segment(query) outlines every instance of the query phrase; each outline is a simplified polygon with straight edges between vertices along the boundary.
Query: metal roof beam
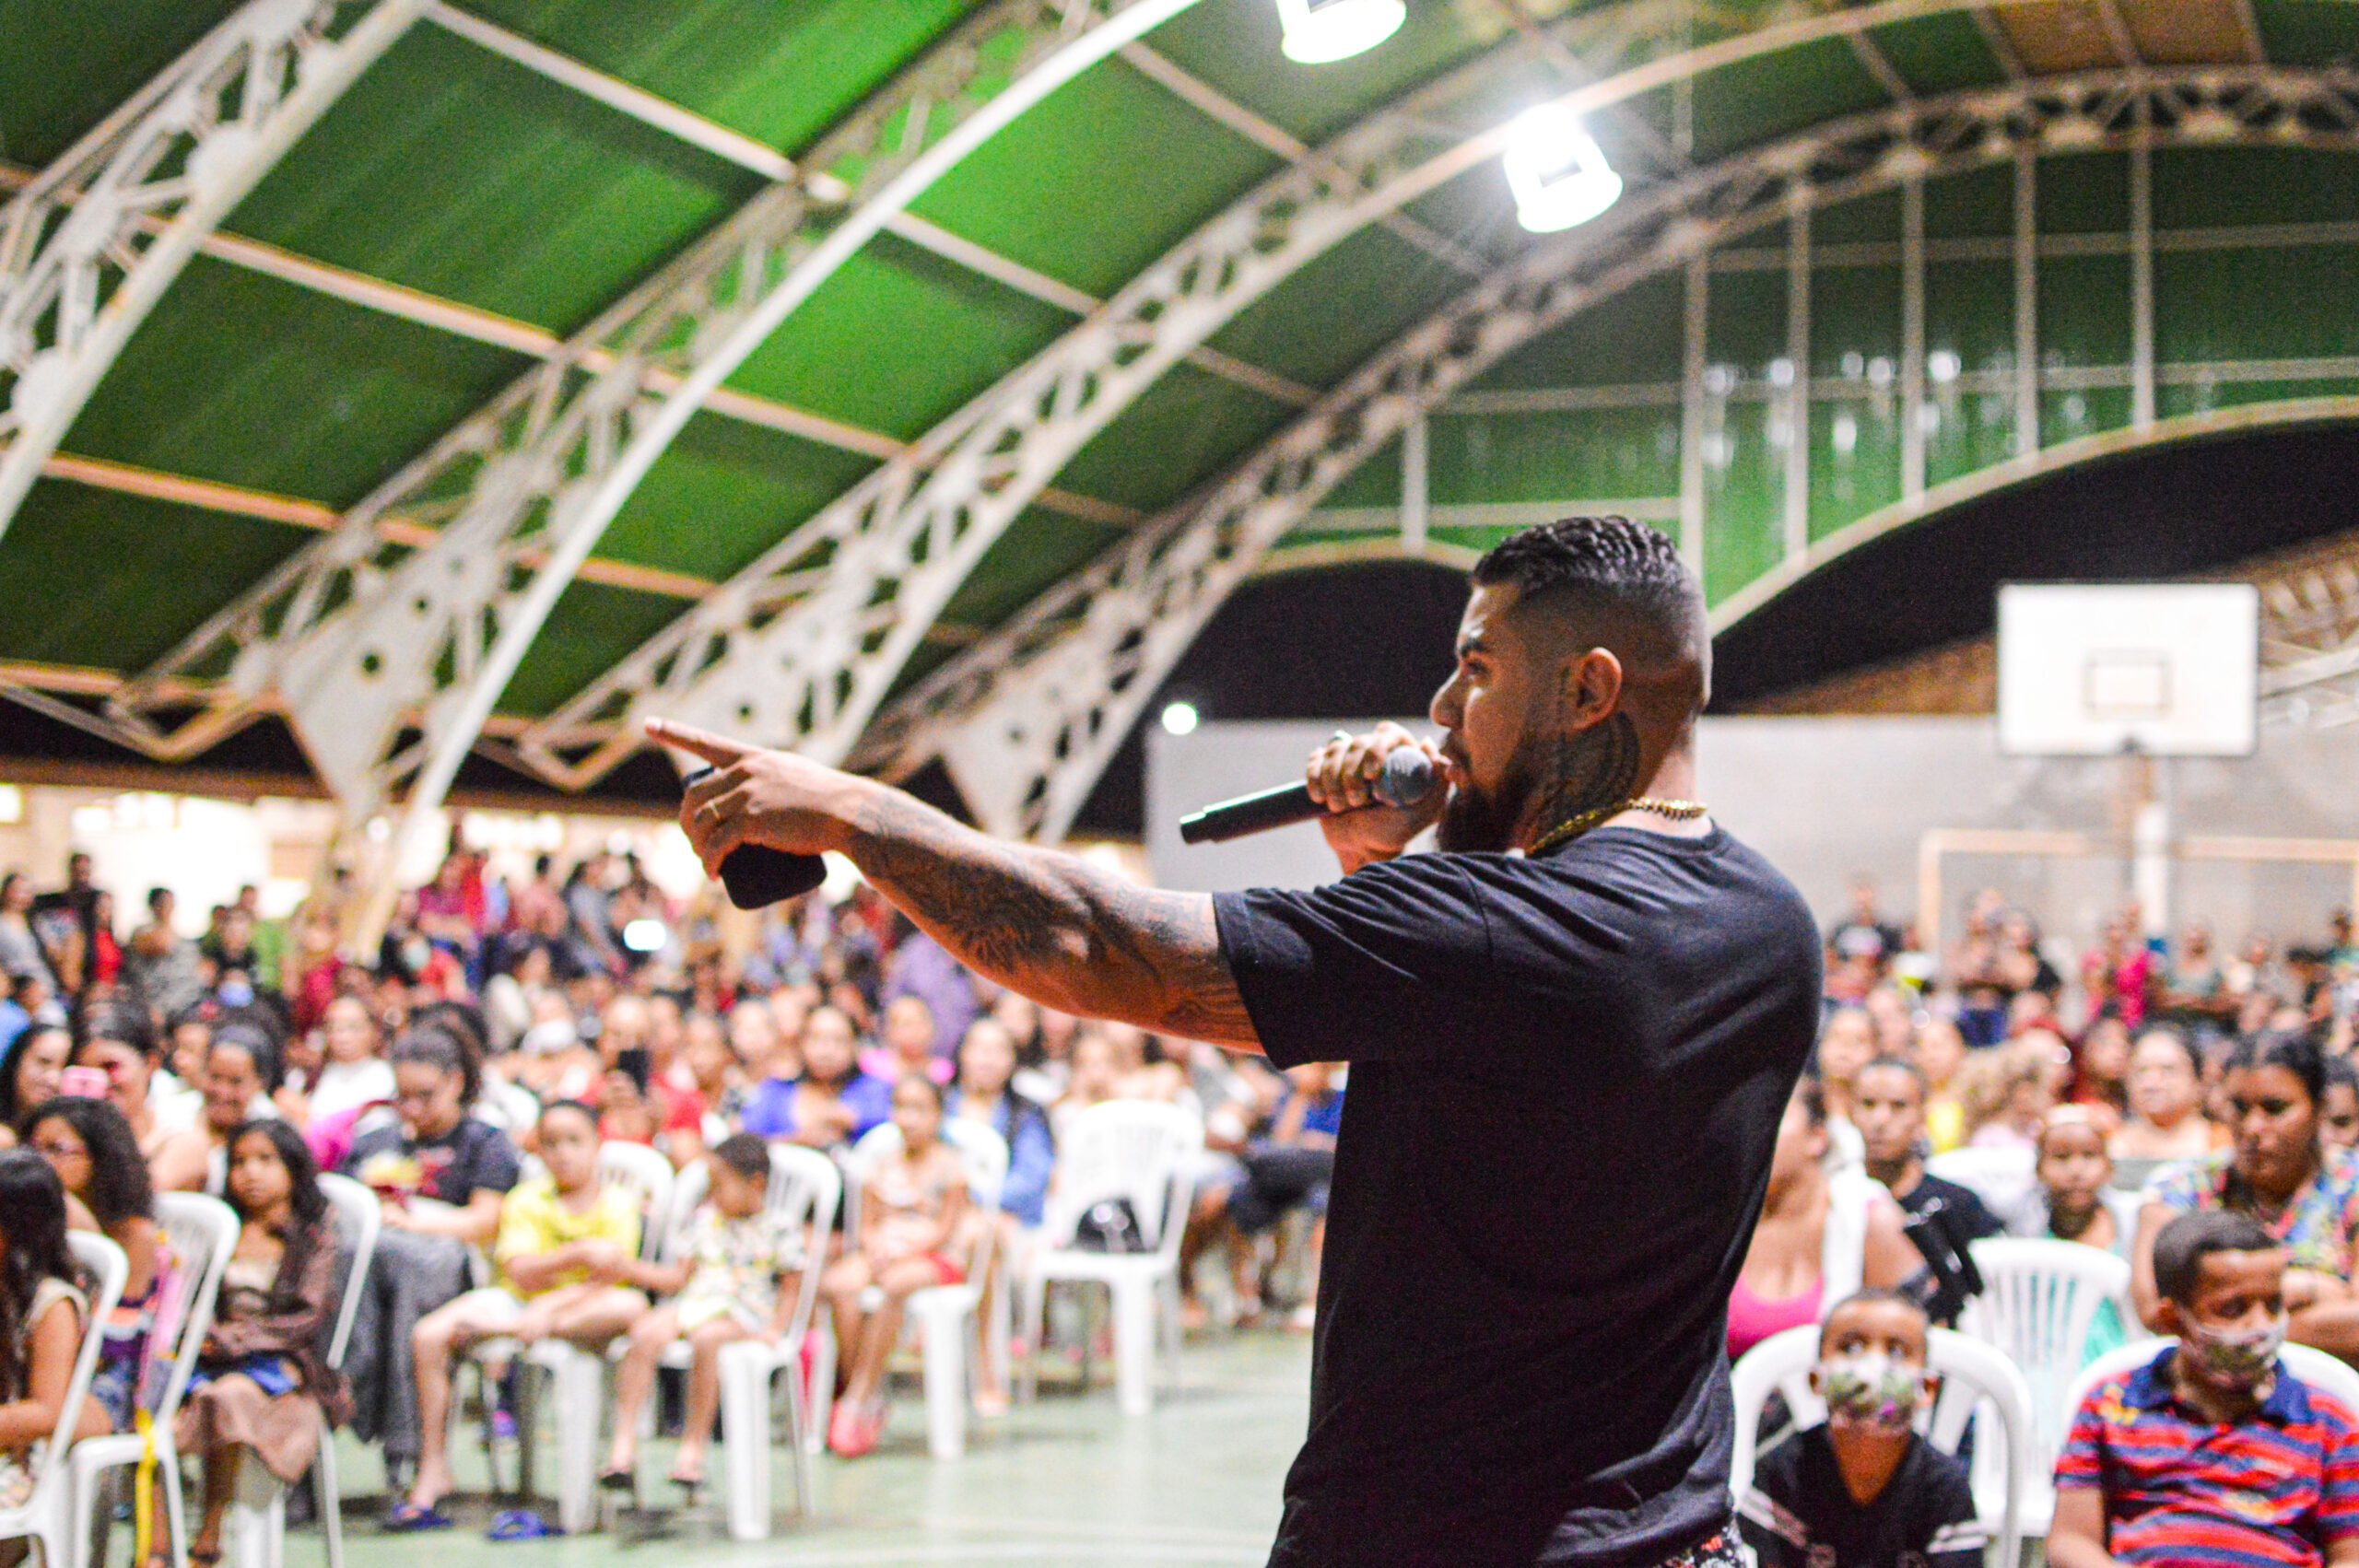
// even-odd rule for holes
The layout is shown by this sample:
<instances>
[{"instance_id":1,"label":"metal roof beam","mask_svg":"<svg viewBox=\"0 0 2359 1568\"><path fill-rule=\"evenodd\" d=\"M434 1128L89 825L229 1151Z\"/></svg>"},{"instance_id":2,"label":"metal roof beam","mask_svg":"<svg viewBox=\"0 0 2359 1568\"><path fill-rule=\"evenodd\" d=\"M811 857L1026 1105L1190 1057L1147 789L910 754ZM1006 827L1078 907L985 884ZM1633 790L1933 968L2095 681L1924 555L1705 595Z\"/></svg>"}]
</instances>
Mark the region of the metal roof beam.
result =
<instances>
[{"instance_id":1,"label":"metal roof beam","mask_svg":"<svg viewBox=\"0 0 2359 1568\"><path fill-rule=\"evenodd\" d=\"M155 683L228 657L236 701L280 693L316 767L338 798L349 833L388 808L406 782L401 825L376 850L394 853L424 831L491 709L581 562L648 472L721 384L853 254L973 149L1050 92L1192 0L996 0L869 99L804 161L816 170L857 170L857 186L839 201L793 183L772 185L570 340L564 354L527 375L346 514L336 532L283 565L118 695L111 707L126 723L150 723ZM423 503L452 513L428 549L391 552L375 532L377 518ZM347 936L364 942L390 906L391 877L370 872L369 898ZM182 729L193 737L224 719L218 710ZM922 471L913 452L886 467Z\"/></svg>"},{"instance_id":2,"label":"metal roof beam","mask_svg":"<svg viewBox=\"0 0 2359 1568\"><path fill-rule=\"evenodd\" d=\"M772 181L786 181L799 177L793 161L767 145L651 92L476 17L441 0L428 0L427 18L552 81ZM906 210L888 216L885 230L935 255L1029 298L1078 316L1086 316L1102 302L1094 297ZM1211 355L1198 362L1199 368L1270 396L1274 386L1290 388L1282 400L1306 407L1317 393L1261 369L1226 356Z\"/></svg>"},{"instance_id":3,"label":"metal roof beam","mask_svg":"<svg viewBox=\"0 0 2359 1568\"><path fill-rule=\"evenodd\" d=\"M249 0L16 194L0 213L0 531L5 531L45 462L130 337L208 235L332 104L415 23L426 0Z\"/></svg>"},{"instance_id":4,"label":"metal roof beam","mask_svg":"<svg viewBox=\"0 0 2359 1568\"><path fill-rule=\"evenodd\" d=\"M1433 152L1438 111L1488 86L1495 59L1476 63L1388 107L1269 181L1150 266L1105 308L925 439L946 455L930 479L888 463L792 533L718 594L585 688L521 742L521 752L551 778L579 788L641 745L640 720L657 711L751 733L831 760L848 755L918 636L1047 480L1170 368L1267 292L1347 236L1500 154L1507 126L1491 123ZM1592 114L1703 72L1895 20L1964 9L1978 0L1896 0L1808 15L1696 48L1679 48L1693 16L1684 0L1585 12L1572 36L1593 46L1603 76L1555 100L1577 114ZM765 579L818 558L848 563L811 595L779 593ZM896 616L879 621L866 612L889 599Z\"/></svg>"},{"instance_id":5,"label":"metal roof beam","mask_svg":"<svg viewBox=\"0 0 2359 1568\"><path fill-rule=\"evenodd\" d=\"M1630 197L1606 219L1527 258L1402 336L1201 499L1176 508L919 684L880 722L855 761L902 776L939 755L987 830L1043 838L1060 837L1148 701L1216 608L1306 512L1386 442L1508 354L1637 282L1693 264L1721 241L1790 221L1794 212L2007 158L2010 147L2123 149L2139 145L2221 144L2220 114L2236 125L2226 142L2359 151L2346 110L2359 99L2359 85L2345 74L2205 69L2048 79L2001 94L1980 88L1830 124ZM1718 626L1852 544L1849 529L1812 547L1714 612ZM2181 112L2160 126L2122 111L2125 102L2165 91ZM1954 483L1894 509L1919 516L1954 499ZM2048 452L1997 468L2001 472L2060 460ZM2226 410L2217 419L2263 418L2259 410Z\"/></svg>"},{"instance_id":6,"label":"metal roof beam","mask_svg":"<svg viewBox=\"0 0 2359 1568\"><path fill-rule=\"evenodd\" d=\"M381 314L546 361L566 352L565 340L536 325L319 260L217 228L198 244L201 254ZM883 460L907 452L910 442L771 399L723 387L708 395L706 413L788 434L816 444ZM1050 488L1039 502L1046 509L1088 521L1129 525L1145 521L1143 513L1116 503ZM0 187L19 188L32 181L34 172L0 162ZM613 369L615 356L602 349L581 355L583 368L601 372ZM651 372L651 381L661 390L676 390L680 378L667 372ZM161 229L159 220L143 220L150 229Z\"/></svg>"},{"instance_id":7,"label":"metal roof beam","mask_svg":"<svg viewBox=\"0 0 2359 1568\"><path fill-rule=\"evenodd\" d=\"M1123 61L1202 113L1287 162L1298 164L1315 155L1310 146L1182 68L1143 41L1126 46L1120 53ZM1379 227L1468 277L1480 277L1491 269L1492 262L1403 212L1387 215Z\"/></svg>"}]
</instances>

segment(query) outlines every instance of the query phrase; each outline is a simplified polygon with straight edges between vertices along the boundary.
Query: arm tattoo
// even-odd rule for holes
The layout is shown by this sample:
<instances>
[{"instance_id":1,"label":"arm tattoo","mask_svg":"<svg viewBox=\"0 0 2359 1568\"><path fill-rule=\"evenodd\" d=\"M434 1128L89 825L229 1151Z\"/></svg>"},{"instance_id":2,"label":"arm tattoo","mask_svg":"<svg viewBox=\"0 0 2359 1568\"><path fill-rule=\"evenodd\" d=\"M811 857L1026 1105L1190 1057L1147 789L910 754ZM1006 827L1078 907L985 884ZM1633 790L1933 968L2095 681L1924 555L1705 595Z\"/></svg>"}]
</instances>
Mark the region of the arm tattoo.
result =
<instances>
[{"instance_id":1,"label":"arm tattoo","mask_svg":"<svg viewBox=\"0 0 2359 1568\"><path fill-rule=\"evenodd\" d=\"M1534 840L1579 814L1626 800L1637 792L1641 759L1639 736L1628 713L1617 712L1602 723L1560 738L1555 744L1551 773L1536 795Z\"/></svg>"},{"instance_id":2,"label":"arm tattoo","mask_svg":"<svg viewBox=\"0 0 2359 1568\"><path fill-rule=\"evenodd\" d=\"M1259 1043L1219 942L1209 895L1139 887L1062 853L995 841L897 791L880 789L864 802L854 823L852 858L878 888L960 960L994 980L1062 1011L1123 1021L1189 1038L1249 1047Z\"/></svg>"}]
</instances>

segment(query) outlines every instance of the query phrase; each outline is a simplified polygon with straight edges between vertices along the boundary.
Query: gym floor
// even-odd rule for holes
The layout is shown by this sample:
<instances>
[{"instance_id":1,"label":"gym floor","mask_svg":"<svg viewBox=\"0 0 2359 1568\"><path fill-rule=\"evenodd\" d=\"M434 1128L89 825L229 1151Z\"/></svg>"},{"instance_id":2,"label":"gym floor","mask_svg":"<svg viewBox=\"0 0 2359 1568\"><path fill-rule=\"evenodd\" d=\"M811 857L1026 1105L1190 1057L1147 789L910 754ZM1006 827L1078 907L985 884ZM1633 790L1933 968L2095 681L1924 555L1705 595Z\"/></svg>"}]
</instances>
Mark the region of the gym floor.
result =
<instances>
[{"instance_id":1,"label":"gym floor","mask_svg":"<svg viewBox=\"0 0 2359 1568\"><path fill-rule=\"evenodd\" d=\"M921 1408L912 1381L898 1384L892 1422L876 1454L850 1464L826 1457L815 1463L816 1518L793 1519L792 1472L780 1451L772 1481L779 1516L770 1540L740 1544L728 1539L717 1485L690 1511L663 1482L673 1445L651 1444L641 1458L646 1510L619 1513L604 1530L582 1538L495 1545L483 1536L495 1513L516 1500L488 1498L480 1446L456 1457L463 1493L450 1504L459 1527L422 1537L382 1534L383 1498L359 1492L382 1481L377 1455L347 1441L344 1466L348 1568L415 1568L429 1555L437 1568L588 1568L665 1562L680 1548L722 1568L786 1563L809 1568L897 1568L900 1565L1025 1562L1064 1564L1181 1563L1251 1568L1264 1562L1279 1513L1281 1480L1304 1432L1309 1352L1308 1337L1262 1330L1189 1346L1178 1391L1163 1390L1150 1417L1126 1421L1116 1409L1106 1366L1089 1395L1045 1387L1038 1401L971 1429L966 1456L938 1464L924 1453ZM315 1526L292 1535L287 1552L293 1564L314 1562L322 1544ZM552 1446L544 1444L535 1507L554 1518Z\"/></svg>"}]
</instances>

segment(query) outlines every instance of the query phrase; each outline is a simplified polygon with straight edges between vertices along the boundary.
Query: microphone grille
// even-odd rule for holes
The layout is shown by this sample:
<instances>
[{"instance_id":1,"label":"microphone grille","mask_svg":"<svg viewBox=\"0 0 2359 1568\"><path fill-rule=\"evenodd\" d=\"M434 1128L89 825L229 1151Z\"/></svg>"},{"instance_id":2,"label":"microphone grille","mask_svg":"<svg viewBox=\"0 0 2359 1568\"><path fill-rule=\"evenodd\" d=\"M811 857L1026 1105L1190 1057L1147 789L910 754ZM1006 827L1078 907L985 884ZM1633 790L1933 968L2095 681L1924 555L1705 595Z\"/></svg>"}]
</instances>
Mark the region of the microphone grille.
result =
<instances>
[{"instance_id":1,"label":"microphone grille","mask_svg":"<svg viewBox=\"0 0 2359 1568\"><path fill-rule=\"evenodd\" d=\"M1375 793L1383 802L1399 808L1422 804L1431 792L1437 778L1433 761L1418 747L1403 745L1388 754L1382 772L1376 783Z\"/></svg>"}]
</instances>

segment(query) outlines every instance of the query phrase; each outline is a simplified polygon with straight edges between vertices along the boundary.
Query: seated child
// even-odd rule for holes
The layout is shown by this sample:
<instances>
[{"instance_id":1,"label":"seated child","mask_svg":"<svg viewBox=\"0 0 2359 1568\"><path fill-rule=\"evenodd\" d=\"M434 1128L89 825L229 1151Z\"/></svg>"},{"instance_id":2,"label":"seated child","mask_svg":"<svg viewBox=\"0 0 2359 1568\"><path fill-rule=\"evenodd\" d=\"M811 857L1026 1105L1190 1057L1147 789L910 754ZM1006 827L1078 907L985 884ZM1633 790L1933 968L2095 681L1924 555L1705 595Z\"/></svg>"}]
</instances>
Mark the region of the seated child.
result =
<instances>
[{"instance_id":1,"label":"seated child","mask_svg":"<svg viewBox=\"0 0 2359 1568\"><path fill-rule=\"evenodd\" d=\"M2098 1386L2077 1411L2057 1468L2057 1497L2047 1556L2055 1568L2150 1563L2192 1568L2262 1563L2359 1565L2359 1422L2342 1402L2294 1376L2278 1360L2287 1324L2283 1288L2289 1253L2250 1216L2227 1210L2182 1213L2161 1229L2153 1251L2161 1326L2179 1340L2146 1364Z\"/></svg>"},{"instance_id":2,"label":"seated child","mask_svg":"<svg viewBox=\"0 0 2359 1568\"><path fill-rule=\"evenodd\" d=\"M436 1507L453 1487L446 1452L452 1353L484 1338L508 1337L528 1344L547 1337L601 1349L647 1310L647 1297L622 1281L639 1253L641 1222L638 1191L621 1184L601 1185L598 1170L600 1138L597 1113L577 1101L557 1101L544 1109L538 1124L538 1150L546 1173L522 1182L506 1196L492 1255L499 1283L468 1292L417 1320L411 1337L420 1424L420 1458L413 1488L391 1521L396 1527L428 1527L441 1521Z\"/></svg>"},{"instance_id":3,"label":"seated child","mask_svg":"<svg viewBox=\"0 0 2359 1568\"><path fill-rule=\"evenodd\" d=\"M1911 1423L1930 1397L1924 1374L1930 1322L1922 1307L1896 1292L1868 1288L1840 1301L1825 1320L1811 1386L1827 1403L1828 1419L1762 1454L1752 1486L1739 1504L1739 1526L1762 1568L1886 1568L1921 1562L1931 1568L1979 1568L1986 1543L1963 1463L1918 1436Z\"/></svg>"},{"instance_id":4,"label":"seated child","mask_svg":"<svg viewBox=\"0 0 2359 1568\"><path fill-rule=\"evenodd\" d=\"M19 1506L29 1497L50 1438L54 1434L83 1338L87 1301L73 1282L76 1270L66 1245L65 1191L45 1158L28 1148L0 1152L0 1285L9 1333L0 1342L0 1508ZM77 1438L103 1433L108 1428L107 1415L96 1400L85 1400L74 1435ZM24 1542L0 1543L0 1561L21 1561Z\"/></svg>"},{"instance_id":5,"label":"seated child","mask_svg":"<svg viewBox=\"0 0 2359 1568\"><path fill-rule=\"evenodd\" d=\"M903 1141L899 1152L878 1162L864 1182L858 1246L830 1267L823 1281L848 1377L831 1420L828 1444L840 1457L854 1457L872 1452L884 1426L883 1382L886 1362L899 1336L904 1303L918 1290L958 1284L965 1277L964 1266L951 1256L964 1235L969 1199L966 1170L956 1151L941 1138L944 1091L925 1073L903 1075L893 1092L892 1117ZM874 1286L884 1298L873 1310L863 1310L863 1296Z\"/></svg>"},{"instance_id":6,"label":"seated child","mask_svg":"<svg viewBox=\"0 0 2359 1568\"><path fill-rule=\"evenodd\" d=\"M684 1335L692 1350L687 1406L671 1480L690 1492L703 1486L705 1456L720 1400L718 1353L728 1342L784 1334L797 1305L797 1292L780 1284L804 1266L806 1237L767 1207L770 1176L769 1147L759 1137L741 1132L725 1139L705 1157L709 1194L697 1210L676 1259L663 1264L634 1263L624 1281L658 1296L677 1292L675 1299L643 1315L630 1327L628 1351L616 1378L612 1442L600 1482L605 1490L634 1491L638 1417L653 1387L663 1352Z\"/></svg>"},{"instance_id":7,"label":"seated child","mask_svg":"<svg viewBox=\"0 0 2359 1568\"><path fill-rule=\"evenodd\" d=\"M337 1240L334 1217L304 1140L287 1121L275 1117L248 1121L229 1136L226 1195L243 1227L219 1285L214 1322L205 1340L175 1426L180 1452L203 1459L203 1514L187 1550L188 1562L200 1567L219 1562L224 1522L249 1449L276 1479L291 1486L311 1468L320 1440L322 1416L341 1422L351 1411L344 1380L324 1363L322 1330L334 1305ZM163 1488L158 1488L158 1544L171 1539L162 1524ZM160 1551L151 1568L169 1568L170 1551Z\"/></svg>"}]
</instances>

